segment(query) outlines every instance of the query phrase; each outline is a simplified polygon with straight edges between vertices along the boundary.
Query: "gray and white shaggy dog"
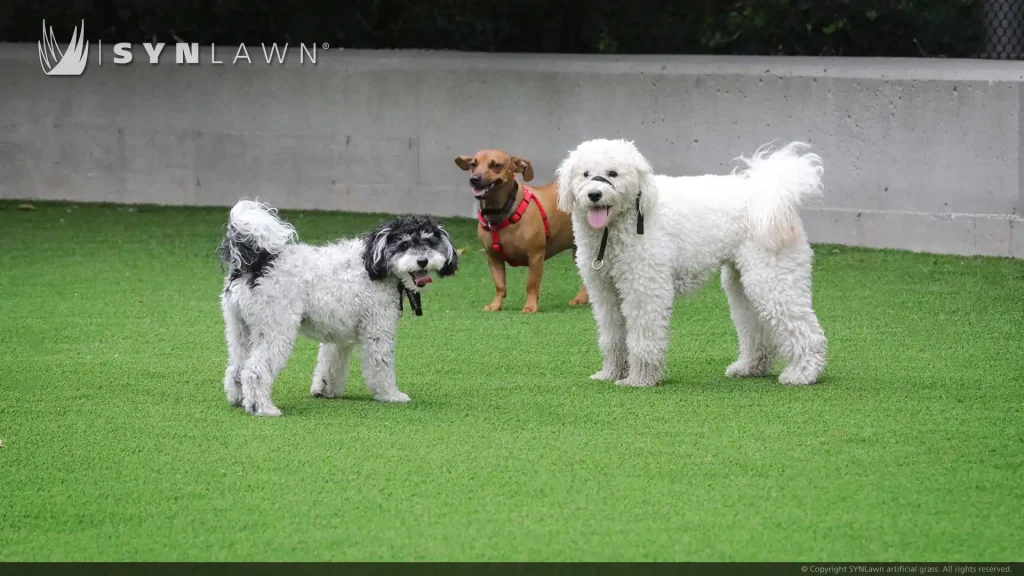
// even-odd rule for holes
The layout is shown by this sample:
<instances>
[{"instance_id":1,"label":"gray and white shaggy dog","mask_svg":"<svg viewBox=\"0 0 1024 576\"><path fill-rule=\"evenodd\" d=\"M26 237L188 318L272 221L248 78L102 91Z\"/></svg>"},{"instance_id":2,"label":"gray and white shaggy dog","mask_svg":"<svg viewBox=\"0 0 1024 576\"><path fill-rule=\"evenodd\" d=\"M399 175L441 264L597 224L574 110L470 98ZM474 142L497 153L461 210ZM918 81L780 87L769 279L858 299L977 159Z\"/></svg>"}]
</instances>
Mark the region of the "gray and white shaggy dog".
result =
<instances>
[{"instance_id":1,"label":"gray and white shaggy dog","mask_svg":"<svg viewBox=\"0 0 1024 576\"><path fill-rule=\"evenodd\" d=\"M358 239L344 239L321 247L298 243L294 228L279 218L275 209L255 201L241 200L231 209L226 235L218 251L229 270L221 297L228 353L224 387L228 402L258 416L278 416L282 412L271 402L271 387L280 370L285 366L299 334L321 342L310 394L319 397L333 398L342 395L346 387L350 355L359 343L364 379L375 400L386 402L408 403L410 397L397 388L395 369L395 332L405 296L419 315L420 290L431 281L431 270L443 277L455 275L459 258L445 229L427 216L403 216L383 224Z\"/></svg>"}]
</instances>

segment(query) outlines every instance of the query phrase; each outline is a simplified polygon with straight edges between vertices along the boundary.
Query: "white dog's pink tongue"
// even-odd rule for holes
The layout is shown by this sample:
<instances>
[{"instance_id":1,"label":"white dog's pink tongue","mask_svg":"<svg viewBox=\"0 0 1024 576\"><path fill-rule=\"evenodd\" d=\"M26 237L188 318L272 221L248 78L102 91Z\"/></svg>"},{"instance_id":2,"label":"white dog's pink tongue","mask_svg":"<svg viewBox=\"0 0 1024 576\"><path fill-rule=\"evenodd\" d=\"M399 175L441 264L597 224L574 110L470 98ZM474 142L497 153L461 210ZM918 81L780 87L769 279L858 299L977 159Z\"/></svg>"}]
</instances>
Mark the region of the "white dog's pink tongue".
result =
<instances>
[{"instance_id":1,"label":"white dog's pink tongue","mask_svg":"<svg viewBox=\"0 0 1024 576\"><path fill-rule=\"evenodd\" d=\"M607 224L609 209L608 207L591 207L588 212L588 222L591 227L595 229L601 229Z\"/></svg>"}]
</instances>

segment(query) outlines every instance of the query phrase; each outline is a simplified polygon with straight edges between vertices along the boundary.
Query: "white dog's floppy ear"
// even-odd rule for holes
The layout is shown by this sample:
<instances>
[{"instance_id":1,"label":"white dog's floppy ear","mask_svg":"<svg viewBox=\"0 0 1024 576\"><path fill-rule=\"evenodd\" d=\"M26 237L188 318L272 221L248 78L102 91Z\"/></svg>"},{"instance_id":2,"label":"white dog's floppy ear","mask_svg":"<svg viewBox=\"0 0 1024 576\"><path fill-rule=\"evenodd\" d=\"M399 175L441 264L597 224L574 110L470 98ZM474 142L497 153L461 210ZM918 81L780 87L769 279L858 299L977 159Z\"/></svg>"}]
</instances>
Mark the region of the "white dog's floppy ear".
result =
<instances>
[{"instance_id":1,"label":"white dog's floppy ear","mask_svg":"<svg viewBox=\"0 0 1024 576\"><path fill-rule=\"evenodd\" d=\"M639 211L648 220L656 211L658 203L658 190L652 174L648 165L646 172L642 172L639 179L641 193L639 204Z\"/></svg>"},{"instance_id":2,"label":"white dog's floppy ear","mask_svg":"<svg viewBox=\"0 0 1024 576\"><path fill-rule=\"evenodd\" d=\"M653 170L648 161L637 150L635 159L637 172L639 201L637 207L639 212L638 219L650 220L651 216L655 213L658 203L658 190L655 182ZM642 226L637 229L642 233Z\"/></svg>"},{"instance_id":3,"label":"white dog's floppy ear","mask_svg":"<svg viewBox=\"0 0 1024 576\"><path fill-rule=\"evenodd\" d=\"M566 213L570 213L574 207L575 197L571 188L574 163L573 153L570 153L561 163L556 170L556 180L558 192L557 199L557 206L559 210Z\"/></svg>"},{"instance_id":4,"label":"white dog's floppy ear","mask_svg":"<svg viewBox=\"0 0 1024 576\"><path fill-rule=\"evenodd\" d=\"M364 238L364 245L362 257L365 268L371 280L380 280L386 277L390 274L390 263L386 256L386 246L388 234L391 232L390 226L382 226L368 233Z\"/></svg>"}]
</instances>

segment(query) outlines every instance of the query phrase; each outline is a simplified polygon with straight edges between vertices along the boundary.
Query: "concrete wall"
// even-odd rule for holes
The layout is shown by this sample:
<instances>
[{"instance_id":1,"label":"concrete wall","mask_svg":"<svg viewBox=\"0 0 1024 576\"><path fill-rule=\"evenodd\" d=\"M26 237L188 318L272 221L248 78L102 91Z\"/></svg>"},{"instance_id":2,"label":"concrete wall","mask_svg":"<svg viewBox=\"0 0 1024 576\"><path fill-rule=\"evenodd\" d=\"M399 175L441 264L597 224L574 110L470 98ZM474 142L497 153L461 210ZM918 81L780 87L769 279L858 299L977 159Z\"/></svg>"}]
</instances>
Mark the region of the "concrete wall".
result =
<instances>
[{"instance_id":1,"label":"concrete wall","mask_svg":"<svg viewBox=\"0 0 1024 576\"><path fill-rule=\"evenodd\" d=\"M733 158L771 140L805 139L825 158L827 201L805 210L805 222L813 241L938 252L1024 257L1024 97L1024 62L905 59L698 57L636 57L337 51L319 51L317 65L301 64L293 49L284 64L266 65L258 46L249 52L256 63L230 64L236 46L216 52L223 65L212 65L207 50L197 66L175 65L171 46L158 65L150 65L140 45L131 65L97 64L95 49L83 77L46 77L41 70L35 45L0 46L0 197L141 203L227 205L243 196L258 196L281 207L471 215L474 209L465 178L452 159L484 147L499 147L533 160L538 182L551 181L556 165L572 146L593 136L634 138L659 172L675 174L723 173L731 170Z\"/></svg>"}]
</instances>

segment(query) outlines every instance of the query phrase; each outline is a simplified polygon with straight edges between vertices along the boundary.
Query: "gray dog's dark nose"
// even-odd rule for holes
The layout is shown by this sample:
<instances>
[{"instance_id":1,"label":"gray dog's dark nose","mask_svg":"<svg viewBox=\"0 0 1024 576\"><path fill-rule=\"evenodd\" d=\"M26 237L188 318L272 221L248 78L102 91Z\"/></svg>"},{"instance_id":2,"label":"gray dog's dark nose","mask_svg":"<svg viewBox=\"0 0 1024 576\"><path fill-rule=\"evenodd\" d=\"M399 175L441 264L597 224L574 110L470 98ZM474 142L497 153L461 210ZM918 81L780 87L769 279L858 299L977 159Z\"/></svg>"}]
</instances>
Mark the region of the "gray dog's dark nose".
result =
<instances>
[{"instance_id":1,"label":"gray dog's dark nose","mask_svg":"<svg viewBox=\"0 0 1024 576\"><path fill-rule=\"evenodd\" d=\"M594 191L589 193L588 192L588 196L592 202L596 202L600 200L602 196L602 192L598 191Z\"/></svg>"},{"instance_id":2,"label":"gray dog's dark nose","mask_svg":"<svg viewBox=\"0 0 1024 576\"><path fill-rule=\"evenodd\" d=\"M417 260L417 264L422 268L426 268L428 264L428 259L426 258L421 258Z\"/></svg>"}]
</instances>

